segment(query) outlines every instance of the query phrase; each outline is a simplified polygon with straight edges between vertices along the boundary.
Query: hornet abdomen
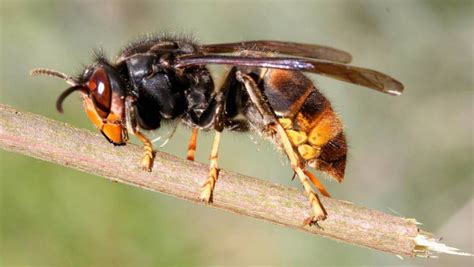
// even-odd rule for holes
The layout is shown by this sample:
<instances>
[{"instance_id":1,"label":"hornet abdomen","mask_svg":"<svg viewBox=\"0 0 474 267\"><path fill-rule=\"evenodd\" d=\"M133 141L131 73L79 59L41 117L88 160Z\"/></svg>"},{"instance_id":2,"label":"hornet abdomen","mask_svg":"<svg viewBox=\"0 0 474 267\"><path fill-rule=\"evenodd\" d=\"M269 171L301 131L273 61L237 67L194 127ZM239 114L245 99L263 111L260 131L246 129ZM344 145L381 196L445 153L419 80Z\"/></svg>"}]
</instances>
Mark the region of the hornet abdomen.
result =
<instances>
[{"instance_id":1,"label":"hornet abdomen","mask_svg":"<svg viewBox=\"0 0 474 267\"><path fill-rule=\"evenodd\" d=\"M302 73L298 71L292 71L276 69L265 69L261 77L261 83L266 97L282 125L285 129L295 149L304 161L311 167L329 174L340 182L344 179L344 175L347 151L347 146L343 130L342 124L337 115L332 108L330 103L317 89L311 80Z\"/></svg>"}]
</instances>

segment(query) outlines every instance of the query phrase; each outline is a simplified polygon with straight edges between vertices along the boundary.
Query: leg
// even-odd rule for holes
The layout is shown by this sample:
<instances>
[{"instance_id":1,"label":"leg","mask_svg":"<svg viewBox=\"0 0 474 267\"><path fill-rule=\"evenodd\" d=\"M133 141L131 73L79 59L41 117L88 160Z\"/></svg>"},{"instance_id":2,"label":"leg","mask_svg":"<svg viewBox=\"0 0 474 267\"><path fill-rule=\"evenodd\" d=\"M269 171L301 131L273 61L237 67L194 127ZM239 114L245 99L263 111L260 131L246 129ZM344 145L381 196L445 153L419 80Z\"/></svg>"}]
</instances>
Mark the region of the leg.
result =
<instances>
[{"instance_id":1,"label":"leg","mask_svg":"<svg viewBox=\"0 0 474 267\"><path fill-rule=\"evenodd\" d=\"M327 197L331 197L330 195L324 186L319 180L317 177L307 170L305 169L303 169L303 171L305 174L311 181L314 184L321 194Z\"/></svg>"},{"instance_id":2,"label":"leg","mask_svg":"<svg viewBox=\"0 0 474 267\"><path fill-rule=\"evenodd\" d=\"M278 134L282 146L290 161L291 166L302 184L307 195L314 214L315 215L304 220L305 224L313 224L320 220L324 220L327 214L320 201L316 193L314 192L302 167L303 165L294 149L288 136L285 130L277 120L271 108L262 95L262 93L253 79L249 76L237 71L236 76L237 80L244 84L246 88L251 100L255 105L261 114L262 115L264 124L269 127Z\"/></svg>"},{"instance_id":3,"label":"leg","mask_svg":"<svg viewBox=\"0 0 474 267\"><path fill-rule=\"evenodd\" d=\"M210 159L209 174L207 179L203 186L200 196L200 200L208 203L212 202L213 192L216 183L218 178L219 171L217 162L218 158L218 150L220 141L221 133L225 126L225 118L224 118L226 99L227 101L227 95L231 86L233 79L233 74L236 72L234 67L229 73L226 81L215 95L216 107L214 113L214 120L213 122L215 131L216 131L209 159Z\"/></svg>"},{"instance_id":4,"label":"leg","mask_svg":"<svg viewBox=\"0 0 474 267\"><path fill-rule=\"evenodd\" d=\"M330 198L331 197L330 195L324 186L319 180L316 176L307 170L303 168L303 170L304 174L308 177L313 184L317 188L319 192L325 196ZM291 179L293 181L296 177L297 175L295 171Z\"/></svg>"},{"instance_id":5,"label":"leg","mask_svg":"<svg viewBox=\"0 0 474 267\"><path fill-rule=\"evenodd\" d=\"M218 155L218 150L220 141L220 137L221 133L222 132L216 131L210 157L209 175L206 181L203 185L203 188L200 195L200 199L205 202L212 202L213 189L218 178L218 167L217 163Z\"/></svg>"},{"instance_id":6,"label":"leg","mask_svg":"<svg viewBox=\"0 0 474 267\"><path fill-rule=\"evenodd\" d=\"M141 165L144 170L151 171L153 163L154 157L154 153L152 144L150 140L142 133L140 131L137 125L136 120L135 114L134 101L133 97L128 96L126 99L125 104L126 122L126 126L127 130L137 137L144 145L144 155L141 162Z\"/></svg>"},{"instance_id":7,"label":"leg","mask_svg":"<svg viewBox=\"0 0 474 267\"><path fill-rule=\"evenodd\" d=\"M230 87L232 87L235 80L235 67L229 73L226 80L211 99L207 109L203 112L201 117L197 120L192 117L188 118L189 124L196 128L193 129L193 133L189 141L187 158L190 160L194 159L198 129L208 129L212 126L216 131L216 132L211 152L210 159L209 174L207 179L203 185L199 199L205 202L212 202L213 191L218 178L218 173L219 173L217 161L218 157L218 150L220 141L221 133L226 125L225 111L227 96Z\"/></svg>"},{"instance_id":8,"label":"leg","mask_svg":"<svg viewBox=\"0 0 474 267\"><path fill-rule=\"evenodd\" d=\"M237 70L236 75L236 79L244 85L250 98L252 102L256 107L259 112L262 116L264 125L271 125L276 123L277 121L274 114L272 110L255 81L249 76Z\"/></svg>"},{"instance_id":9,"label":"leg","mask_svg":"<svg viewBox=\"0 0 474 267\"><path fill-rule=\"evenodd\" d=\"M313 211L314 216L305 219L303 224L310 224L308 225L316 224L320 220L324 220L327 214L319 199L319 198L312 188L308 180L306 173L309 173L302 168L301 162L298 157L298 156L295 152L291 143L283 127L277 122L274 127L279 136L283 147L290 161L291 166L294 171L302 184L307 195L311 206Z\"/></svg>"},{"instance_id":10,"label":"leg","mask_svg":"<svg viewBox=\"0 0 474 267\"><path fill-rule=\"evenodd\" d=\"M197 128L193 128L191 137L189 141L188 146L187 159L193 161L194 161L195 157L196 146L197 142L197 138L199 129Z\"/></svg>"}]
</instances>

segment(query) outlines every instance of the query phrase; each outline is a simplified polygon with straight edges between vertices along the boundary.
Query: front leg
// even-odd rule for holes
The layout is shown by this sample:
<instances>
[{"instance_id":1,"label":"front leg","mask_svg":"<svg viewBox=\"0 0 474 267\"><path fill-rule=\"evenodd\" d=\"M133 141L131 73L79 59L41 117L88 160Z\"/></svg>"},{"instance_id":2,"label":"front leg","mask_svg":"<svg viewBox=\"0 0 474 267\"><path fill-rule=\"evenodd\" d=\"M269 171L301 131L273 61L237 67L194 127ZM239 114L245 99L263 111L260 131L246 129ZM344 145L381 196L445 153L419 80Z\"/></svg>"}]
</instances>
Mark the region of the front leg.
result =
<instances>
[{"instance_id":1,"label":"front leg","mask_svg":"<svg viewBox=\"0 0 474 267\"><path fill-rule=\"evenodd\" d=\"M136 119L135 100L133 96L127 96L125 100L125 106L126 126L127 130L137 137L144 144L143 149L144 149L144 153L143 157L141 161L141 165L144 170L151 172L154 158L155 154L153 150L153 146L151 142L139 129Z\"/></svg>"}]
</instances>

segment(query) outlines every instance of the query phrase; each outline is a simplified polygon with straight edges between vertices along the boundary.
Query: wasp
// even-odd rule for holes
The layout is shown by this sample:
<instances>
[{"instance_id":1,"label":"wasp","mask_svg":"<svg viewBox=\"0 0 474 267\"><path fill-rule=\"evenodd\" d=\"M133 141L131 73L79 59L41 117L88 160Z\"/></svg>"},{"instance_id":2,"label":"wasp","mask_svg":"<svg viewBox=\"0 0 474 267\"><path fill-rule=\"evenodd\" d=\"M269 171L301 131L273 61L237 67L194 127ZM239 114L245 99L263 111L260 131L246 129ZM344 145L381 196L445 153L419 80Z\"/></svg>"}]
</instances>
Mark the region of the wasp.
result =
<instances>
[{"instance_id":1,"label":"wasp","mask_svg":"<svg viewBox=\"0 0 474 267\"><path fill-rule=\"evenodd\" d=\"M101 52L96 55L93 63L84 69L80 75L70 76L60 72L43 68L32 70L30 74L52 76L65 80L70 86L57 98L56 107L59 112L63 111L62 104L66 97L77 90L81 93L85 112L92 123L98 128L108 141L116 145L126 145L129 133L135 136L143 143L144 153L140 164L146 171L151 171L155 154L152 143L146 136L146 131L157 129L165 121L179 121L193 129L189 143L187 159L194 160L198 130L216 131L210 154L209 174L203 185L199 198L205 202L211 202L214 188L218 178L218 152L221 134L224 129L242 132L253 130L275 143L288 157L292 169L301 182L308 197L313 215L304 220L304 224L314 224L326 218L327 213L312 185L325 196L330 196L321 182L307 168L309 167L327 174L340 183L344 178L347 152L347 145L341 121L326 98L304 73L315 73L392 95L400 95L404 88L402 84L388 75L372 70L348 65L353 58L349 53L326 46L276 41L249 41L229 43L200 45L187 38L163 36L144 38L129 45L111 62ZM208 65L227 65L228 69L220 86L215 86Z\"/></svg>"}]
</instances>

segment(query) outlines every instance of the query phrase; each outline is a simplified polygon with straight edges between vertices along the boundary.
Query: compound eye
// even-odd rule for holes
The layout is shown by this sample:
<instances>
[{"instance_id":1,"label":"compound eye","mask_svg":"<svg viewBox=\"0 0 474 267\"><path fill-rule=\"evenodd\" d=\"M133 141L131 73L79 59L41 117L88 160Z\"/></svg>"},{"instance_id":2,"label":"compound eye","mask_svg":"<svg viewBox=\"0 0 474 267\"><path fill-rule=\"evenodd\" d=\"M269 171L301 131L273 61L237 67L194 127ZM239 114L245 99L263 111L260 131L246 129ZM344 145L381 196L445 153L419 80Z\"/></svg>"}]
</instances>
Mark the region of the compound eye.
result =
<instances>
[{"instance_id":1,"label":"compound eye","mask_svg":"<svg viewBox=\"0 0 474 267\"><path fill-rule=\"evenodd\" d=\"M89 95L92 100L96 110L100 117L105 118L107 117L110 111L111 105L111 90L109 80L107 74L103 68L97 68L93 73L90 78L87 84L89 91Z\"/></svg>"}]
</instances>

